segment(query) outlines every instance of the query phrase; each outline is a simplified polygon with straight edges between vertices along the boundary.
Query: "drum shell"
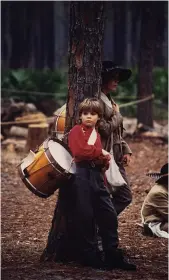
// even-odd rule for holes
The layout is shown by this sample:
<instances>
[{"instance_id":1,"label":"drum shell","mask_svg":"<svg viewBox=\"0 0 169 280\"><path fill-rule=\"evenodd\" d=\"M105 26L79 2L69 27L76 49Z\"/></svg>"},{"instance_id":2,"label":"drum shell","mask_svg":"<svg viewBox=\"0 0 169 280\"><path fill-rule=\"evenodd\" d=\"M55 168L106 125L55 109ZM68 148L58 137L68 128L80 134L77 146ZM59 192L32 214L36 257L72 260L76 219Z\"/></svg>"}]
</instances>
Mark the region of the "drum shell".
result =
<instances>
[{"instance_id":1,"label":"drum shell","mask_svg":"<svg viewBox=\"0 0 169 280\"><path fill-rule=\"evenodd\" d=\"M54 124L54 131L55 131L62 134L64 133L65 126L66 112L66 108L64 108L56 117L55 115Z\"/></svg>"},{"instance_id":2,"label":"drum shell","mask_svg":"<svg viewBox=\"0 0 169 280\"><path fill-rule=\"evenodd\" d=\"M45 141L43 145L39 147L39 149L35 156L35 160L27 167L23 170L22 165L22 163L18 169L19 173L24 183L28 189L38 196L44 198L46 198L52 195L58 188L69 180L73 175L69 174L71 173L66 173L64 169L59 165L57 163L53 158L51 155L49 150L47 146L47 141Z\"/></svg>"}]
</instances>

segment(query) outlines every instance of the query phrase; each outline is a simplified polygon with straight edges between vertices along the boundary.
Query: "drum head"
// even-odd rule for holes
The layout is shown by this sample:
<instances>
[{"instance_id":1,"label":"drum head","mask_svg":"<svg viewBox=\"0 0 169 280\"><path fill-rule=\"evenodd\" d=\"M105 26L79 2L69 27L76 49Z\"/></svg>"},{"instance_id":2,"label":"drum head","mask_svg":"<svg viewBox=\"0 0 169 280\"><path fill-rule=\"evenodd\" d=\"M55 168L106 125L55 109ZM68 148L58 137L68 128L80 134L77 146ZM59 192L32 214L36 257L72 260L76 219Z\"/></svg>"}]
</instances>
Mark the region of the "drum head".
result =
<instances>
[{"instance_id":1,"label":"drum head","mask_svg":"<svg viewBox=\"0 0 169 280\"><path fill-rule=\"evenodd\" d=\"M76 170L75 163L72 163L72 167L71 164L72 160L73 159L70 153L59 143L55 141L51 140L49 140L48 143L49 150L52 156L61 167L70 173L74 174ZM71 168L70 167L71 165Z\"/></svg>"}]
</instances>

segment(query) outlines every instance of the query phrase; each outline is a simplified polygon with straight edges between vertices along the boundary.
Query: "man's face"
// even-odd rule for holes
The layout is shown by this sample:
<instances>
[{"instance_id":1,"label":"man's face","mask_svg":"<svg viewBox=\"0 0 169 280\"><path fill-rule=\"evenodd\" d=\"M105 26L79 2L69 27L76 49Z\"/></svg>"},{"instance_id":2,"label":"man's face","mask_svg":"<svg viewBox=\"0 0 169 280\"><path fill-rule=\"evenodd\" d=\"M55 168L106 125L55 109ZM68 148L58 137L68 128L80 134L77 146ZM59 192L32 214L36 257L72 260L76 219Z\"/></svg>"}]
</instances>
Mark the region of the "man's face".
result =
<instances>
[{"instance_id":1,"label":"man's face","mask_svg":"<svg viewBox=\"0 0 169 280\"><path fill-rule=\"evenodd\" d=\"M86 125L88 127L94 127L99 119L99 117L97 113L93 112L83 112L80 118L82 120L82 124Z\"/></svg>"},{"instance_id":2,"label":"man's face","mask_svg":"<svg viewBox=\"0 0 169 280\"><path fill-rule=\"evenodd\" d=\"M109 90L113 92L116 91L119 81L119 78L117 74L116 76L111 79L108 83L107 86Z\"/></svg>"}]
</instances>

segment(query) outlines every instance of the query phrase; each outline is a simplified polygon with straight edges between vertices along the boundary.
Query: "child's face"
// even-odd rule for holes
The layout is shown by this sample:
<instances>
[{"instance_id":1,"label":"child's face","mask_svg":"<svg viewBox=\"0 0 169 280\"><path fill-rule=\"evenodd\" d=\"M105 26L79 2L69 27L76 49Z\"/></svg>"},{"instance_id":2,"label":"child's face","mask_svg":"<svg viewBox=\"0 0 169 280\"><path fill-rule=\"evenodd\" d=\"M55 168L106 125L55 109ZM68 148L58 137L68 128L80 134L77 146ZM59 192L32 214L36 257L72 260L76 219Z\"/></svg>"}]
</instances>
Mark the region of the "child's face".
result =
<instances>
[{"instance_id":1,"label":"child's face","mask_svg":"<svg viewBox=\"0 0 169 280\"><path fill-rule=\"evenodd\" d=\"M82 124L86 125L88 127L94 127L99 119L99 117L97 113L93 112L83 112L80 118L82 120Z\"/></svg>"}]
</instances>

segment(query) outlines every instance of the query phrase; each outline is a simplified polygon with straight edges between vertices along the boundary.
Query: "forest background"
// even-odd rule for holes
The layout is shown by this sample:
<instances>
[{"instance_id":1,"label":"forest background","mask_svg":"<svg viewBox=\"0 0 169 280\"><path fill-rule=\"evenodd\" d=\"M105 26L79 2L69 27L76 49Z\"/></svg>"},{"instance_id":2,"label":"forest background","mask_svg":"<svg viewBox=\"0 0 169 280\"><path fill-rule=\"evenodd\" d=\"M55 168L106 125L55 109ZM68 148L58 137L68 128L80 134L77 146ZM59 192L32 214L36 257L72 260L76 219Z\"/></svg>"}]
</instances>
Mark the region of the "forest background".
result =
<instances>
[{"instance_id":1,"label":"forest background","mask_svg":"<svg viewBox=\"0 0 169 280\"><path fill-rule=\"evenodd\" d=\"M2 1L1 5L2 13L2 38L1 51L2 75L1 79L2 97L2 105L4 99L12 97L16 101L22 101L35 104L37 108L48 116L51 116L56 109L66 102L67 94L68 66L69 19L70 7L70 1L17 1ZM107 1L105 4L105 24L103 48L103 60L113 60L119 65L131 68L133 73L131 79L123 84L119 85L115 98L119 104L128 102L137 98L138 84L138 66L140 47L141 17L141 1ZM154 56L153 79L152 92L155 96L153 104L154 119L159 120L167 119L168 110L167 106L168 100L168 1L160 1L158 8L159 21L154 44ZM121 109L123 115L130 117L136 116L136 106L130 106ZM44 99L47 105L44 107Z\"/></svg>"}]
</instances>

